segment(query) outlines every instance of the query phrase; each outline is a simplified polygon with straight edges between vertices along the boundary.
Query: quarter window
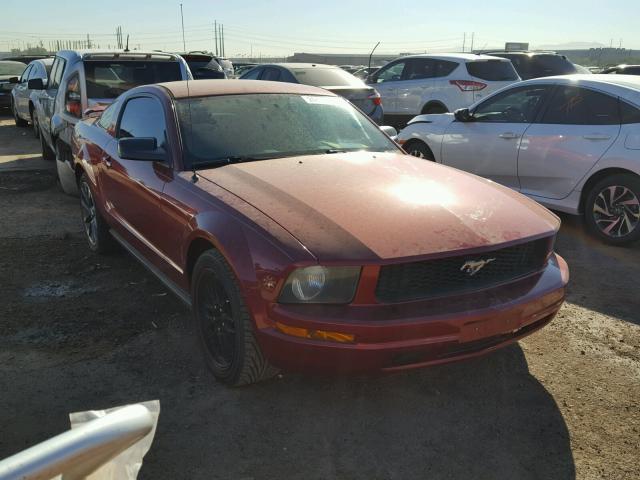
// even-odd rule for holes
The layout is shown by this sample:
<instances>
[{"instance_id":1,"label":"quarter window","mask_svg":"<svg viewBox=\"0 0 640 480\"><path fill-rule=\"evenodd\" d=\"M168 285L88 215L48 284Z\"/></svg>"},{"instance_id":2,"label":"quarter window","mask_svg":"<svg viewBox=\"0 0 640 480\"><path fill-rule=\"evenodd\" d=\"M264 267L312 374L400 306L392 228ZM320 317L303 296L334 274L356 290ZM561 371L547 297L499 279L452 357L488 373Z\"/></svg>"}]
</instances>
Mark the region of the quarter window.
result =
<instances>
[{"instance_id":1,"label":"quarter window","mask_svg":"<svg viewBox=\"0 0 640 480\"><path fill-rule=\"evenodd\" d=\"M100 127L104 129L112 136L115 134L115 124L117 120L117 114L119 110L119 102L115 102L105 109L96 124Z\"/></svg>"},{"instance_id":2,"label":"quarter window","mask_svg":"<svg viewBox=\"0 0 640 480\"><path fill-rule=\"evenodd\" d=\"M435 60L435 78L445 77L449 75L457 68L459 64L455 62L451 61L443 60Z\"/></svg>"},{"instance_id":3,"label":"quarter window","mask_svg":"<svg viewBox=\"0 0 640 480\"><path fill-rule=\"evenodd\" d=\"M633 124L640 123L640 109L624 101L620 100L620 108L621 124Z\"/></svg>"},{"instance_id":4,"label":"quarter window","mask_svg":"<svg viewBox=\"0 0 640 480\"><path fill-rule=\"evenodd\" d=\"M157 147L167 149L167 139L164 112L161 105L156 99L148 97L138 97L130 100L125 104L124 111L121 117L118 133L118 138L155 138Z\"/></svg>"},{"instance_id":5,"label":"quarter window","mask_svg":"<svg viewBox=\"0 0 640 480\"><path fill-rule=\"evenodd\" d=\"M54 64L52 69L51 80L50 84L47 88L58 88L60 84L63 75L66 62L63 58L59 57L55 57Z\"/></svg>"},{"instance_id":6,"label":"quarter window","mask_svg":"<svg viewBox=\"0 0 640 480\"><path fill-rule=\"evenodd\" d=\"M530 87L520 87L512 89L488 99L478 105L474 112L474 120L481 122L510 123L532 123L547 93L548 87L544 86L532 86Z\"/></svg>"},{"instance_id":7,"label":"quarter window","mask_svg":"<svg viewBox=\"0 0 640 480\"><path fill-rule=\"evenodd\" d=\"M380 83L392 81L398 81L402 79L403 71L405 67L405 63L406 62L402 61L389 66L379 72L376 77L376 83Z\"/></svg>"},{"instance_id":8,"label":"quarter window","mask_svg":"<svg viewBox=\"0 0 640 480\"><path fill-rule=\"evenodd\" d=\"M27 83L30 75L33 70L33 65L31 65L27 67L21 76L20 81L20 83Z\"/></svg>"},{"instance_id":9,"label":"quarter window","mask_svg":"<svg viewBox=\"0 0 640 480\"><path fill-rule=\"evenodd\" d=\"M620 123L617 98L598 92L583 88L571 86L559 86L554 93L547 109L542 119L542 123L551 124L594 125L608 125Z\"/></svg>"}]
</instances>

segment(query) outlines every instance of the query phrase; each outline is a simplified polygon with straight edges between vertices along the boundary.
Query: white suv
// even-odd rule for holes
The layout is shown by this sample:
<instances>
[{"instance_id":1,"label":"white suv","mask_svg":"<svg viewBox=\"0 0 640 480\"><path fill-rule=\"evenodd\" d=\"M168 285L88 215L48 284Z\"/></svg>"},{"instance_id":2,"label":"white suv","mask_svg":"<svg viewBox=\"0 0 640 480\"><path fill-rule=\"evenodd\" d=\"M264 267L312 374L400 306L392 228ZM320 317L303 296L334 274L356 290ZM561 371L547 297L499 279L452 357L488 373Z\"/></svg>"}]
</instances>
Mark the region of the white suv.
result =
<instances>
[{"instance_id":1,"label":"white suv","mask_svg":"<svg viewBox=\"0 0 640 480\"><path fill-rule=\"evenodd\" d=\"M385 111L385 122L400 128L416 115L452 112L459 108L466 107L498 89L521 80L509 60L485 55L465 54L425 54L401 57L385 65L368 78L367 83L374 85L381 96Z\"/></svg>"}]
</instances>

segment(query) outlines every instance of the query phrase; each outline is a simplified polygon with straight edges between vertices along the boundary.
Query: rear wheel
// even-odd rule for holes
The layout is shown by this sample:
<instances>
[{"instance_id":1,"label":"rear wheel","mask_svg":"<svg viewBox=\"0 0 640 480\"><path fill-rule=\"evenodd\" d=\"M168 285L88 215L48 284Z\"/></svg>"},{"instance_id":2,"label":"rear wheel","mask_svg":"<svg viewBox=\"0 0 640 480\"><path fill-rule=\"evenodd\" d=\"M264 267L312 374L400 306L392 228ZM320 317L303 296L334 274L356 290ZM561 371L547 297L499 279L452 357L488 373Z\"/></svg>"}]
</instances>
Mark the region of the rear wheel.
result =
<instances>
[{"instance_id":1,"label":"rear wheel","mask_svg":"<svg viewBox=\"0 0 640 480\"><path fill-rule=\"evenodd\" d=\"M100 253L108 253L114 250L115 244L115 240L110 234L108 225L101 215L96 205L91 186L86 173L83 173L79 183L80 197L80 205L81 217L84 228L86 238L90 249L95 252Z\"/></svg>"},{"instance_id":2,"label":"rear wheel","mask_svg":"<svg viewBox=\"0 0 640 480\"><path fill-rule=\"evenodd\" d=\"M430 104L426 106L425 106L422 112L422 114L439 114L448 113L448 110L444 105L440 104Z\"/></svg>"},{"instance_id":3,"label":"rear wheel","mask_svg":"<svg viewBox=\"0 0 640 480\"><path fill-rule=\"evenodd\" d=\"M256 340L253 323L232 270L222 255L216 250L211 249L202 254L195 265L192 280L192 291L193 311L199 343L204 354L206 364L218 380L230 386L246 385L270 378L278 372L264 357Z\"/></svg>"},{"instance_id":4,"label":"rear wheel","mask_svg":"<svg viewBox=\"0 0 640 480\"><path fill-rule=\"evenodd\" d=\"M606 178L597 183L588 194L584 210L585 221L591 233L605 242L614 245L624 245L640 239L640 177L632 174L617 174Z\"/></svg>"},{"instance_id":5,"label":"rear wheel","mask_svg":"<svg viewBox=\"0 0 640 480\"><path fill-rule=\"evenodd\" d=\"M28 126L28 122L20 118L17 112L17 110L14 102L12 101L11 103L14 120L16 126L20 127L24 127Z\"/></svg>"},{"instance_id":6,"label":"rear wheel","mask_svg":"<svg viewBox=\"0 0 640 480\"><path fill-rule=\"evenodd\" d=\"M425 160L434 161L435 159L433 153L429 147L423 142L419 140L411 140L405 144L403 148L408 154Z\"/></svg>"}]
</instances>

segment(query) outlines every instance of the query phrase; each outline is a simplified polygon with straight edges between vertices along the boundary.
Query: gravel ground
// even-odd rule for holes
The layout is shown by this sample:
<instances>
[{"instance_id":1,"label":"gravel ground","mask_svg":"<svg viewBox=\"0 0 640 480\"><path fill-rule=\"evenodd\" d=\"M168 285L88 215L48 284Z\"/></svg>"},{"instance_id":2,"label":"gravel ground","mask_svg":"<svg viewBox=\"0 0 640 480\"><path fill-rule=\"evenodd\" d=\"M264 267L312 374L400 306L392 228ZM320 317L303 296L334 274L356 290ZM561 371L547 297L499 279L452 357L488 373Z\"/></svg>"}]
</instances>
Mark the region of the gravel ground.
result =
<instances>
[{"instance_id":1,"label":"gravel ground","mask_svg":"<svg viewBox=\"0 0 640 480\"><path fill-rule=\"evenodd\" d=\"M139 477L146 479L263 479L268 478L341 479L483 478L500 479L640 479L640 298L640 246L623 249L604 246L586 237L579 222L566 216L556 247L569 263L572 276L567 304L549 327L517 344L474 361L391 375L344 378L327 378L284 374L275 380L247 388L229 389L218 385L204 368L195 344L189 314L156 280L124 252L102 257L89 252L82 239L77 200L63 195L56 185L53 170L38 159L38 143L6 118L0 119L0 152L7 161L9 141L15 154L34 161L31 173L0 170L0 390L0 459L68 428L68 413L154 399L161 400L160 425Z\"/></svg>"}]
</instances>

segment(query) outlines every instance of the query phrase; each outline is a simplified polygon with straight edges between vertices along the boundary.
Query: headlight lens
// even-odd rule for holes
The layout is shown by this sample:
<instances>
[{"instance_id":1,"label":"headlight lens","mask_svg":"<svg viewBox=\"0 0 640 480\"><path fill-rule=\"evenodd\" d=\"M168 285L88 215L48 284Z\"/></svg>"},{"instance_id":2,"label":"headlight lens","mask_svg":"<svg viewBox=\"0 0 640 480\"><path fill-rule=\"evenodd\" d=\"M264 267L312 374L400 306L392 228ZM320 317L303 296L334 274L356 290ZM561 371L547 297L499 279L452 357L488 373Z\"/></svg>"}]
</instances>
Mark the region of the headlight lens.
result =
<instances>
[{"instance_id":1,"label":"headlight lens","mask_svg":"<svg viewBox=\"0 0 640 480\"><path fill-rule=\"evenodd\" d=\"M360 274L361 267L335 267L311 266L294 270L289 276L283 288L279 298L280 303L328 303L343 304L348 303L353 299Z\"/></svg>"}]
</instances>

